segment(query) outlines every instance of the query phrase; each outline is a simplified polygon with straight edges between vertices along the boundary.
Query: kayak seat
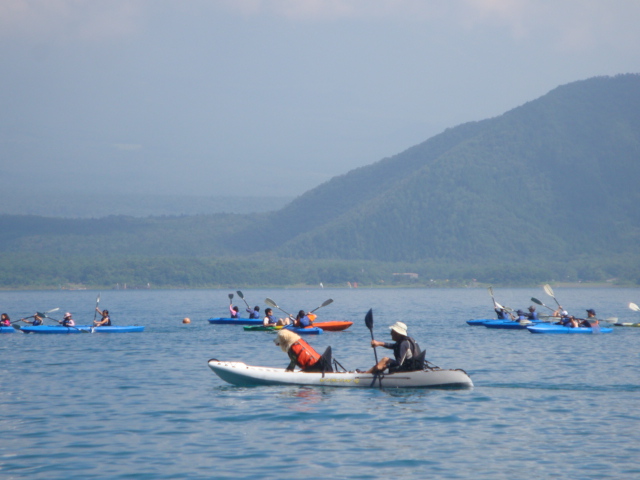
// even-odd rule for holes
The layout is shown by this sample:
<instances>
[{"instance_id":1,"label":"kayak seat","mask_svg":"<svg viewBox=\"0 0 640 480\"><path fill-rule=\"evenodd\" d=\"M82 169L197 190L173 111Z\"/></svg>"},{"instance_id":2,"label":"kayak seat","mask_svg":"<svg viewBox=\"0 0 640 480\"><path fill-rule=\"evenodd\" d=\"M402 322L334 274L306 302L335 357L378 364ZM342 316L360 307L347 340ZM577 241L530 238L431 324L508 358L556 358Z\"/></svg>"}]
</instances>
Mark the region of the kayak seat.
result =
<instances>
[{"instance_id":1,"label":"kayak seat","mask_svg":"<svg viewBox=\"0 0 640 480\"><path fill-rule=\"evenodd\" d=\"M411 371L423 370L425 365L425 362L426 350L422 350L413 360L413 364L411 368Z\"/></svg>"},{"instance_id":2,"label":"kayak seat","mask_svg":"<svg viewBox=\"0 0 640 480\"><path fill-rule=\"evenodd\" d=\"M321 372L324 376L324 373L329 372L333 372L332 363L332 351L331 346L328 346L317 362L308 368L303 371L310 372Z\"/></svg>"}]
</instances>

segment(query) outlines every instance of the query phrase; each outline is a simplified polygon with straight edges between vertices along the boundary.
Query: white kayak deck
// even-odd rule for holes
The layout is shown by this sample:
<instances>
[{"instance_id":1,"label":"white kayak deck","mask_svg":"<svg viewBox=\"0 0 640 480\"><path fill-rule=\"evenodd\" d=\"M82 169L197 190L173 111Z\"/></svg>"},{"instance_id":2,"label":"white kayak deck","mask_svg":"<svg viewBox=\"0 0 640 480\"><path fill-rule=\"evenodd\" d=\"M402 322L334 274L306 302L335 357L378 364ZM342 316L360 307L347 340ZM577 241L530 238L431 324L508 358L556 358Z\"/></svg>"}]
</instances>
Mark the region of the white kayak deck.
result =
<instances>
[{"instance_id":1,"label":"white kayak deck","mask_svg":"<svg viewBox=\"0 0 640 480\"><path fill-rule=\"evenodd\" d=\"M352 371L348 372L331 372L323 373L295 371L287 371L282 368L276 368L256 366L249 366L242 362L228 362L212 359L207 362L209 366L222 380L235 385L244 386L267 385L295 385L318 386L372 388L472 388L473 384L469 376L462 370L448 370L436 368L432 370L427 370L377 375Z\"/></svg>"}]
</instances>

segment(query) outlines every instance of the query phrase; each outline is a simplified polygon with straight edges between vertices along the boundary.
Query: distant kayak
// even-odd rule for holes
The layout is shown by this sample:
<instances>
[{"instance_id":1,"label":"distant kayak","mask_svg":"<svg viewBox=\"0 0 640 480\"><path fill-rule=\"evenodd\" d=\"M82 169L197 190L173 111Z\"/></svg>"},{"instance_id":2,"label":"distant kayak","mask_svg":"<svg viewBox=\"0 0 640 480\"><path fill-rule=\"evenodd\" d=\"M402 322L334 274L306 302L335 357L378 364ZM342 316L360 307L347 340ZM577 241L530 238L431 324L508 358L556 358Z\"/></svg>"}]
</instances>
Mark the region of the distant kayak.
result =
<instances>
[{"instance_id":1,"label":"distant kayak","mask_svg":"<svg viewBox=\"0 0 640 480\"><path fill-rule=\"evenodd\" d=\"M307 327L305 328L289 326L268 326L258 325L256 326L252 325L243 326L244 331L271 331L276 332L284 328L291 330L299 334L318 334L322 333L322 329L315 327Z\"/></svg>"},{"instance_id":2,"label":"distant kayak","mask_svg":"<svg viewBox=\"0 0 640 480\"><path fill-rule=\"evenodd\" d=\"M312 326L320 328L323 330L328 331L341 331L346 329L350 327L353 323L348 321L326 321L322 322L314 322Z\"/></svg>"},{"instance_id":3,"label":"distant kayak","mask_svg":"<svg viewBox=\"0 0 640 480\"><path fill-rule=\"evenodd\" d=\"M467 320L466 324L473 326L484 326L486 322L489 322L498 321L497 319L493 318L495 319L475 319ZM499 320L500 321L505 321L503 320Z\"/></svg>"},{"instance_id":4,"label":"distant kayak","mask_svg":"<svg viewBox=\"0 0 640 480\"><path fill-rule=\"evenodd\" d=\"M237 325L262 325L263 319L236 318L216 317L208 319L209 323L214 324Z\"/></svg>"},{"instance_id":5,"label":"distant kayak","mask_svg":"<svg viewBox=\"0 0 640 480\"><path fill-rule=\"evenodd\" d=\"M578 327L574 328L553 324L538 324L536 325L528 326L527 330L532 333L539 334L576 334L609 333L614 329L607 327L599 327L595 328L589 327Z\"/></svg>"},{"instance_id":6,"label":"distant kayak","mask_svg":"<svg viewBox=\"0 0 640 480\"><path fill-rule=\"evenodd\" d=\"M287 371L282 368L251 366L241 362L224 362L212 359L207 362L209 366L222 380L235 385L244 386L267 385L290 385L313 386L375 388L470 388L474 385L469 376L462 370L448 370L438 369L395 373L376 376L372 374L356 372L330 372L322 373L295 371Z\"/></svg>"},{"instance_id":7,"label":"distant kayak","mask_svg":"<svg viewBox=\"0 0 640 480\"><path fill-rule=\"evenodd\" d=\"M613 325L615 326L624 327L640 327L640 323L614 323Z\"/></svg>"},{"instance_id":8,"label":"distant kayak","mask_svg":"<svg viewBox=\"0 0 640 480\"><path fill-rule=\"evenodd\" d=\"M529 326L536 324L541 322L523 321L523 322L503 320L494 320L492 321L488 321L484 323L484 326L488 328L499 329L525 329Z\"/></svg>"},{"instance_id":9,"label":"distant kayak","mask_svg":"<svg viewBox=\"0 0 640 480\"><path fill-rule=\"evenodd\" d=\"M29 326L21 327L21 331L25 333L50 334L78 334L83 332L90 333L93 331L95 333L131 333L142 332L145 327L143 326L107 326L93 327L89 325L80 325L73 327L66 327L59 325L41 325L37 326Z\"/></svg>"}]
</instances>

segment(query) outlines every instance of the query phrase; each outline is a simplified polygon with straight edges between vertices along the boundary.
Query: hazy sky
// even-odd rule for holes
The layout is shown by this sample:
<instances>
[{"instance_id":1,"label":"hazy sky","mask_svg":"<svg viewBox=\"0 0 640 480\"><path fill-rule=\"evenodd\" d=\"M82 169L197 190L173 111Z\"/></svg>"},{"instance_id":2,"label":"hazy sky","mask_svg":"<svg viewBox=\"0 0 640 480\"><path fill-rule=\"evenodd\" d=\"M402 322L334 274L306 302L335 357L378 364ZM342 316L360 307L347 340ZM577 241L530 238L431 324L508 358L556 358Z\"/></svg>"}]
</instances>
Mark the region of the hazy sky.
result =
<instances>
[{"instance_id":1,"label":"hazy sky","mask_svg":"<svg viewBox=\"0 0 640 480\"><path fill-rule=\"evenodd\" d=\"M297 195L334 177L400 152L460 123L493 117L540 96L559 85L599 75L640 72L640 1L636 0L225 0L0 0L0 186L46 196L46 192L159 193L206 195Z\"/></svg>"}]
</instances>

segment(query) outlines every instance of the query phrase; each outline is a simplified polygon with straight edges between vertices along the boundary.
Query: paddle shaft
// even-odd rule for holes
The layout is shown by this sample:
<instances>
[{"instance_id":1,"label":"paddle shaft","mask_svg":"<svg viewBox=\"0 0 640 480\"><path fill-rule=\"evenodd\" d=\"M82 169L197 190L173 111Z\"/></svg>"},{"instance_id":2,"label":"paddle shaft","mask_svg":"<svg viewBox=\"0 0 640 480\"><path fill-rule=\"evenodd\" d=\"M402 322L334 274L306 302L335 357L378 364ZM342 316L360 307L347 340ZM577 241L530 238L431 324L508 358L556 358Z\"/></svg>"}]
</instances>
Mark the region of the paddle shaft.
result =
<instances>
[{"instance_id":1,"label":"paddle shaft","mask_svg":"<svg viewBox=\"0 0 640 480\"><path fill-rule=\"evenodd\" d=\"M245 299L243 293L241 291L237 291L238 296L242 299L247 307L248 308L250 309L251 308Z\"/></svg>"}]
</instances>

